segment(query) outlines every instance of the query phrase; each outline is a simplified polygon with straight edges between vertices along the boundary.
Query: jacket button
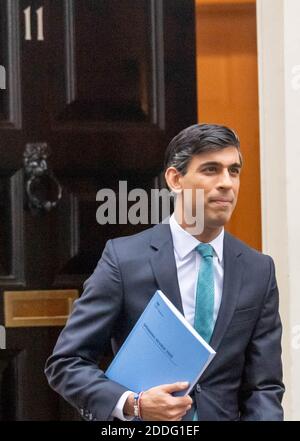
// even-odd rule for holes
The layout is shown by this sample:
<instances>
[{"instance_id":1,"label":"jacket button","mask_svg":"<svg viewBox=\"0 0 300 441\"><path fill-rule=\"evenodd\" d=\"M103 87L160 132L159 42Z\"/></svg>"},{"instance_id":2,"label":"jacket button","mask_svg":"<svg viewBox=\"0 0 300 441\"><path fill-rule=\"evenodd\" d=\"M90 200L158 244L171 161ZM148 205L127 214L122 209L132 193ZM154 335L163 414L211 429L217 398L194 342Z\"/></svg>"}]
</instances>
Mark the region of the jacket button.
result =
<instances>
[{"instance_id":1,"label":"jacket button","mask_svg":"<svg viewBox=\"0 0 300 441\"><path fill-rule=\"evenodd\" d=\"M201 388L200 384L197 384L196 387L196 392L200 393L201 392Z\"/></svg>"}]
</instances>

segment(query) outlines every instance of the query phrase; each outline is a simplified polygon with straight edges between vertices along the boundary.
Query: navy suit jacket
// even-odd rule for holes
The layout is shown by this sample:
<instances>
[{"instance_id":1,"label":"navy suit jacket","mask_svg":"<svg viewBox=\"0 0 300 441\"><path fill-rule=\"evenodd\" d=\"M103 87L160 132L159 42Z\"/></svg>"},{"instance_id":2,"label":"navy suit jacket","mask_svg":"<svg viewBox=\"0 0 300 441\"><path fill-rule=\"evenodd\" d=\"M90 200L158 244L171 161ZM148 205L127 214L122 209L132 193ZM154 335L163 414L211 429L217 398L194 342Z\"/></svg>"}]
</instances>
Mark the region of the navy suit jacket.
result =
<instances>
[{"instance_id":1,"label":"navy suit jacket","mask_svg":"<svg viewBox=\"0 0 300 441\"><path fill-rule=\"evenodd\" d=\"M99 360L111 341L115 352L120 347L156 290L161 289L179 310L183 312L173 248L172 238L169 225L159 224L137 235L115 239L108 241L94 273L85 283L83 295L75 303L73 312L59 338L52 355L47 362L45 371L50 385L80 412L86 420L110 420L113 409L126 388L107 379L99 367ZM196 385L194 394L199 420L283 420L283 413L281 404L284 388L282 381L281 350L281 325L278 309L278 295L273 262L271 258L252 249L226 232L224 238L224 281L221 305L210 344L216 350L217 354Z\"/></svg>"}]
</instances>

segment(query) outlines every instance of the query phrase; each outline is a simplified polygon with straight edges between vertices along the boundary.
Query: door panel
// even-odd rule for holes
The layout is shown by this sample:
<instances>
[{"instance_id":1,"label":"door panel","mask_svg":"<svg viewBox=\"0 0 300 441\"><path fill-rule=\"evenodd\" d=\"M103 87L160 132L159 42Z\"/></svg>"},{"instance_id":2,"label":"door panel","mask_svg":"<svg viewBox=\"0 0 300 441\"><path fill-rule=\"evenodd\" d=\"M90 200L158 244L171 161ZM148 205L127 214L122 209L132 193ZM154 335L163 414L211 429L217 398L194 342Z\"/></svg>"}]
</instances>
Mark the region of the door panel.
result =
<instances>
[{"instance_id":1,"label":"door panel","mask_svg":"<svg viewBox=\"0 0 300 441\"><path fill-rule=\"evenodd\" d=\"M153 123L153 94L152 75L153 69L151 43L155 38L154 32L155 24L151 15L151 6L155 7L155 3L144 0L125 0L121 2L114 0L106 0L99 2L91 0L80 1L68 0L55 7L51 6L51 14L56 9L56 17L62 17L64 8L65 20L61 24L61 38L68 50L64 52L58 51L57 55L60 62L56 64L56 68L64 74L62 83L55 82L57 103L54 120L67 123L78 122L142 122ZM111 32L114 28L118 32ZM65 88L60 89L63 83Z\"/></svg>"},{"instance_id":2,"label":"door panel","mask_svg":"<svg viewBox=\"0 0 300 441\"><path fill-rule=\"evenodd\" d=\"M21 123L21 104L20 81L20 67L19 24L18 15L19 11L18 6L18 0L14 1L4 1L0 3L0 65L4 66L6 71L6 90L0 90L0 130L8 128L11 129L20 127ZM2 145L0 145L0 152L2 153Z\"/></svg>"},{"instance_id":3,"label":"door panel","mask_svg":"<svg viewBox=\"0 0 300 441\"><path fill-rule=\"evenodd\" d=\"M23 176L22 171L18 171L11 176L4 176L0 177L0 220L1 224L0 237L0 285L5 286L24 286L24 238L23 195Z\"/></svg>"}]
</instances>

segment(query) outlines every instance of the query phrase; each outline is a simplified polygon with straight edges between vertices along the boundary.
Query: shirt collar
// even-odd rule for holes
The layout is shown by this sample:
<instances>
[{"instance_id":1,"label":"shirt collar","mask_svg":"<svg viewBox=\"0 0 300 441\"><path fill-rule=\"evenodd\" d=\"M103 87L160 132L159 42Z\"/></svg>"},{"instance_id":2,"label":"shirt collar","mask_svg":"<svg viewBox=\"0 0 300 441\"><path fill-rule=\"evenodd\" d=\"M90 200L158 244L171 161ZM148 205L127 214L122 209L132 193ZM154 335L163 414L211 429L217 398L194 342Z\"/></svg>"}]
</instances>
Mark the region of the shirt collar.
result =
<instances>
[{"instance_id":1,"label":"shirt collar","mask_svg":"<svg viewBox=\"0 0 300 441\"><path fill-rule=\"evenodd\" d=\"M174 213L170 218L170 226L173 242L174 248L178 256L181 260L185 258L191 251L193 251L200 242L193 236L182 228L178 223L175 218ZM217 256L220 263L222 263L223 259L223 251L224 231L223 227L222 230L218 236L209 243L213 247L214 251Z\"/></svg>"}]
</instances>

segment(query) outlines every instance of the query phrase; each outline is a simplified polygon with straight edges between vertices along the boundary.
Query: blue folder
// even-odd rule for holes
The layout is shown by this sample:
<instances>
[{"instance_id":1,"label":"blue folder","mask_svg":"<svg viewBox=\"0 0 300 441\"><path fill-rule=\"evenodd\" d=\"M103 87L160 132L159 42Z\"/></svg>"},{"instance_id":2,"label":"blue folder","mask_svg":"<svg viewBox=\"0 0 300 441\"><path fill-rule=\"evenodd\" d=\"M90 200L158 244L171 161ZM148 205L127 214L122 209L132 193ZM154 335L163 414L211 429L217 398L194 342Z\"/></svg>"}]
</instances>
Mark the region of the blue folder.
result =
<instances>
[{"instance_id":1,"label":"blue folder","mask_svg":"<svg viewBox=\"0 0 300 441\"><path fill-rule=\"evenodd\" d=\"M189 386L187 390L175 393L178 395L184 395L189 393L215 355L215 351L201 337L178 310L161 291L157 290L105 373L108 378L126 387L133 392L145 391L155 386L183 381L189 381Z\"/></svg>"}]
</instances>

